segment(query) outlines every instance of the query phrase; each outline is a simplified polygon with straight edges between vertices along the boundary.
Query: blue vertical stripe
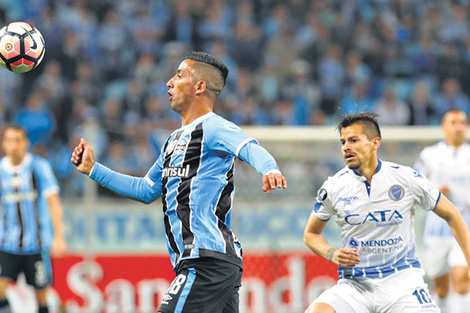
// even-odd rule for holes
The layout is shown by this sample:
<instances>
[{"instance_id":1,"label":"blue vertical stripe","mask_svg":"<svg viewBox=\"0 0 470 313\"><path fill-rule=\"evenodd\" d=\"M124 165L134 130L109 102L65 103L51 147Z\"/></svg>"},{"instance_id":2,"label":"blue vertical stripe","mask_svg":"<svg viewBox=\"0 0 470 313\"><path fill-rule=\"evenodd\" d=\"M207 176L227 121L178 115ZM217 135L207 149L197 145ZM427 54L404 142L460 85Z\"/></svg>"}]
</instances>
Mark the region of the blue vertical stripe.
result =
<instances>
[{"instance_id":1,"label":"blue vertical stripe","mask_svg":"<svg viewBox=\"0 0 470 313\"><path fill-rule=\"evenodd\" d=\"M191 290L195 280L196 276L196 269L194 268L188 268L188 273L184 287L181 293L177 303L176 306L174 313L181 313L183 309L189 294Z\"/></svg>"},{"instance_id":2,"label":"blue vertical stripe","mask_svg":"<svg viewBox=\"0 0 470 313\"><path fill-rule=\"evenodd\" d=\"M51 261L50 254L46 251L42 251L41 254L45 270L47 279L47 285L51 285L53 282L53 277Z\"/></svg>"}]
</instances>

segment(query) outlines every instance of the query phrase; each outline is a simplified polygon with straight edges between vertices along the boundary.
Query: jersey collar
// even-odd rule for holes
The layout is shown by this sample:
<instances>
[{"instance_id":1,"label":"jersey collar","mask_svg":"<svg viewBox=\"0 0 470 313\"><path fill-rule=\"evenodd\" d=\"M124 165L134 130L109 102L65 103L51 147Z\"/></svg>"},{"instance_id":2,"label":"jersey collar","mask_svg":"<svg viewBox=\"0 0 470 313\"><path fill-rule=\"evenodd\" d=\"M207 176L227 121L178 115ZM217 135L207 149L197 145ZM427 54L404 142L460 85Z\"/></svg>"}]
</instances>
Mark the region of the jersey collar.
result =
<instances>
[{"instance_id":1,"label":"jersey collar","mask_svg":"<svg viewBox=\"0 0 470 313\"><path fill-rule=\"evenodd\" d=\"M195 125L198 124L205 119L210 117L216 114L213 112L209 112L199 117L189 124L187 125L182 126L181 129L187 128Z\"/></svg>"},{"instance_id":2,"label":"jersey collar","mask_svg":"<svg viewBox=\"0 0 470 313\"><path fill-rule=\"evenodd\" d=\"M4 167L7 172L12 173L18 172L22 169L30 164L32 160L32 154L27 152L23 160L19 165L15 166L13 166L8 156L5 156L2 161Z\"/></svg>"}]
</instances>

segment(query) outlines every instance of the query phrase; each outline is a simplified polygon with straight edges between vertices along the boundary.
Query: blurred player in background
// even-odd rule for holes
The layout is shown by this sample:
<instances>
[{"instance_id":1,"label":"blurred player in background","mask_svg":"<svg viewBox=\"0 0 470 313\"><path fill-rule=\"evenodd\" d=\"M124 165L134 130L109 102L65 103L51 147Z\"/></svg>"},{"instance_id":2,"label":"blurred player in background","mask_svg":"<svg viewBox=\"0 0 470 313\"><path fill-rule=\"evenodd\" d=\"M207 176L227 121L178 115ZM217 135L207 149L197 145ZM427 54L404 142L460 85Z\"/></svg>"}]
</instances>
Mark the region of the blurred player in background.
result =
<instances>
[{"instance_id":1,"label":"blurred player in background","mask_svg":"<svg viewBox=\"0 0 470 313\"><path fill-rule=\"evenodd\" d=\"M381 142L380 130L375 114L367 113L346 115L338 124L343 155L347 166L325 182L318 193L316 203L305 230L305 242L312 251L338 265L339 279L337 284L320 295L307 310L308 313L363 313L370 312L395 313L440 312L439 308L432 302L416 252L414 228L414 208L416 204L427 211L431 211L446 220L457 241L464 251L467 264L470 263L470 235L464 220L453 204L426 178L412 168L380 160L377 155ZM323 237L322 232L333 215L342 230L343 249L334 250Z\"/></svg>"},{"instance_id":2,"label":"blurred player in background","mask_svg":"<svg viewBox=\"0 0 470 313\"><path fill-rule=\"evenodd\" d=\"M59 187L50 165L46 160L27 152L29 144L26 132L21 126L7 126L4 130L1 146L6 156L0 160L0 184L1 188L0 231L0 313L12 312L5 294L10 280L16 281L19 273L24 273L27 283L34 287L40 313L48 312L46 297L46 287L52 284L52 273L50 253L59 257L63 256L66 252L66 244L64 238L62 219L62 209L59 194Z\"/></svg>"},{"instance_id":3,"label":"blurred player in background","mask_svg":"<svg viewBox=\"0 0 470 313\"><path fill-rule=\"evenodd\" d=\"M466 221L470 226L470 145L465 141L468 128L468 122L465 112L457 110L450 110L442 118L441 127L444 134L444 140L423 150L415 166L416 170L426 175L435 186L454 203ZM468 288L468 270L464 254L453 237L451 230L445 221L431 214L427 216L425 227L425 241L426 251L425 266L427 275L433 279L435 292L437 296L437 303L443 313L451 312L456 313L470 312L467 296ZM455 292L451 307L447 300L450 287L450 281Z\"/></svg>"},{"instance_id":4,"label":"blurred player in background","mask_svg":"<svg viewBox=\"0 0 470 313\"><path fill-rule=\"evenodd\" d=\"M83 138L73 152L71 160L79 171L88 175L103 186L129 198L148 203L162 197L165 229L170 257L177 276L164 296L158 311L164 313L178 312L217 313L238 312L238 291L241 284L242 268L241 245L231 229L231 214L234 191L234 162L237 157L248 163L263 176L263 190L268 193L277 188L287 188L286 181L281 174L274 158L251 137L234 124L213 113L214 102L223 89L229 70L223 62L203 52L192 52L180 64L175 75L167 84L172 109L181 115L182 127L174 131L163 146L159 157L145 177L137 178L115 172L94 161L93 150Z\"/></svg>"}]
</instances>

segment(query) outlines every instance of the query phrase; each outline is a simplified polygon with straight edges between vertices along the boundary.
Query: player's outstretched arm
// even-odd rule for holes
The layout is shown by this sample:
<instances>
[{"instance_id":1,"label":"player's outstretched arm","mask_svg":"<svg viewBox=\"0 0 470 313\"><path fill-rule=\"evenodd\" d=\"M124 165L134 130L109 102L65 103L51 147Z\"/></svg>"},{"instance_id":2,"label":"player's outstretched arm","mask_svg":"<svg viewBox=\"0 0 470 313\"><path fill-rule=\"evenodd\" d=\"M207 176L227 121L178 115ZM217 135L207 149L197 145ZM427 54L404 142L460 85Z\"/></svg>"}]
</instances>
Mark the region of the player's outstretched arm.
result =
<instances>
[{"instance_id":1,"label":"player's outstretched arm","mask_svg":"<svg viewBox=\"0 0 470 313\"><path fill-rule=\"evenodd\" d=\"M454 236L462 250L465 256L467 263L467 265L470 269L470 234L467 226L464 219L458 210L448 199L445 195L441 194L441 196L434 210L433 211L447 222Z\"/></svg>"},{"instance_id":2,"label":"player's outstretched arm","mask_svg":"<svg viewBox=\"0 0 470 313\"><path fill-rule=\"evenodd\" d=\"M81 173L89 175L95 163L94 158L94 154L93 150L87 141L83 138L81 138L80 142L74 149L72 153L71 161Z\"/></svg>"},{"instance_id":3,"label":"player's outstretched arm","mask_svg":"<svg viewBox=\"0 0 470 313\"><path fill-rule=\"evenodd\" d=\"M316 254L327 259L329 261L343 267L353 267L360 263L359 253L353 248L342 248L335 251L321 234L322 234L328 222L329 221L322 221L312 212L304 232L304 243Z\"/></svg>"}]
</instances>

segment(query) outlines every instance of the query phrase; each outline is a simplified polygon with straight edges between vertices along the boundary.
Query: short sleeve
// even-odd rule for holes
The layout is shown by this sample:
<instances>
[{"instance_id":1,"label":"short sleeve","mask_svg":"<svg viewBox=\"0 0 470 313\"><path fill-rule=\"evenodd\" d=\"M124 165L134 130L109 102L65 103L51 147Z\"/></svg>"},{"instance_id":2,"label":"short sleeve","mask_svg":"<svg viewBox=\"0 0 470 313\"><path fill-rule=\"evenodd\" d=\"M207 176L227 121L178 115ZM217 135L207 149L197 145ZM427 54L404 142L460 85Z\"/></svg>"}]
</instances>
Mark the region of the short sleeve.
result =
<instances>
[{"instance_id":1,"label":"short sleeve","mask_svg":"<svg viewBox=\"0 0 470 313\"><path fill-rule=\"evenodd\" d=\"M35 157L34 170L37 175L37 180L38 178L39 184L40 192L43 197L47 197L51 195L59 192L59 186L56 178L54 174L51 166L49 162L43 158Z\"/></svg>"},{"instance_id":2,"label":"short sleeve","mask_svg":"<svg viewBox=\"0 0 470 313\"><path fill-rule=\"evenodd\" d=\"M424 149L420 154L418 159L414 165L414 169L420 173L426 175L430 174L429 173L429 170L427 164L426 151L428 150Z\"/></svg>"},{"instance_id":3,"label":"short sleeve","mask_svg":"<svg viewBox=\"0 0 470 313\"><path fill-rule=\"evenodd\" d=\"M314 211L317 217L321 220L326 221L336 214L336 212L333 206L334 202L332 198L332 184L329 178L322 186L318 191L316 199L316 202L314 206Z\"/></svg>"},{"instance_id":4,"label":"short sleeve","mask_svg":"<svg viewBox=\"0 0 470 313\"><path fill-rule=\"evenodd\" d=\"M428 211L432 210L436 207L441 195L441 193L423 174L413 169L409 176L410 186L415 198L415 203L425 210Z\"/></svg>"},{"instance_id":5,"label":"short sleeve","mask_svg":"<svg viewBox=\"0 0 470 313\"><path fill-rule=\"evenodd\" d=\"M204 131L206 142L210 149L215 151L224 152L238 157L240 151L248 142L257 141L245 132L238 126L231 122L219 117L217 117L204 123Z\"/></svg>"}]
</instances>

